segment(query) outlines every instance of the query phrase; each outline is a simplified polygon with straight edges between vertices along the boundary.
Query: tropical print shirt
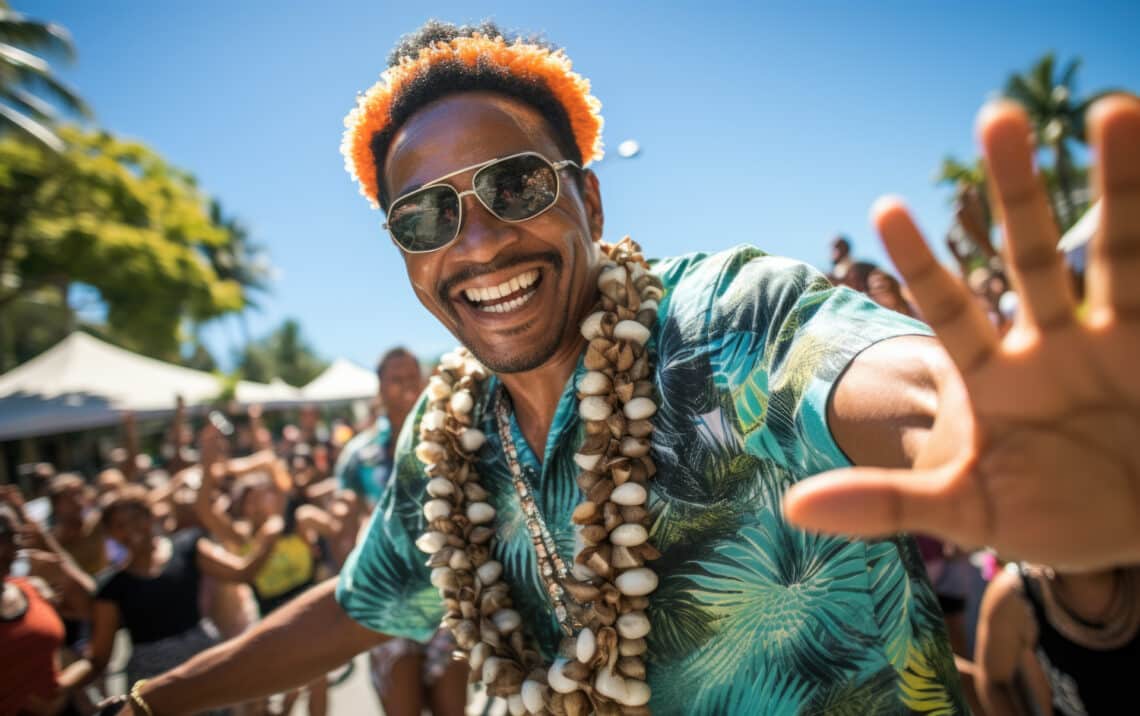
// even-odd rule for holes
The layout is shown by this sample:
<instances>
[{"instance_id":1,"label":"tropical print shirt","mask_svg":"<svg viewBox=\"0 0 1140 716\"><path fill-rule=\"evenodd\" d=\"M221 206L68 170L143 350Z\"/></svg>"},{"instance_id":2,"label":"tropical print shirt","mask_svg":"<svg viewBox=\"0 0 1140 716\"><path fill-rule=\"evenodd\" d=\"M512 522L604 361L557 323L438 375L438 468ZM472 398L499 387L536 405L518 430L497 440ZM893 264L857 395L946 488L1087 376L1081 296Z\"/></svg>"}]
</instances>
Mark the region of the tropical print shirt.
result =
<instances>
[{"instance_id":1,"label":"tropical print shirt","mask_svg":"<svg viewBox=\"0 0 1140 716\"><path fill-rule=\"evenodd\" d=\"M661 578L648 610L652 626L646 660L654 714L967 714L937 601L926 580L920 556L909 537L867 542L804 533L786 524L779 503L788 486L807 476L850 464L832 437L825 418L829 394L847 364L861 351L883 338L929 332L923 325L879 307L854 291L831 288L824 276L803 264L744 247L716 254L694 254L655 263L666 290L651 341L659 403L651 445L658 472L650 484L651 541L663 554L651 565ZM338 589L339 603L358 622L386 634L426 641L437 630L443 610L422 555L413 543L425 528L421 510L426 478L412 451L425 404L423 400L398 441L396 472L373 517L368 535L345 564ZM539 575L536 558L496 428L492 402L503 396L491 378L482 398L483 431L489 437L479 456L479 474L497 512L494 556L501 562L517 610L549 659L562 638ZM572 562L576 540L570 513L581 500L573 457L584 436L574 386L584 370L581 363L562 394L542 459L530 449L512 415L511 430L523 474L565 561Z\"/></svg>"},{"instance_id":2,"label":"tropical print shirt","mask_svg":"<svg viewBox=\"0 0 1140 716\"><path fill-rule=\"evenodd\" d=\"M375 505L382 495L393 468L392 461L389 457L389 447L392 436L391 426L386 416L380 416L372 427L359 433L346 443L334 468L334 474L341 489L351 490L366 501L369 506Z\"/></svg>"}]
</instances>

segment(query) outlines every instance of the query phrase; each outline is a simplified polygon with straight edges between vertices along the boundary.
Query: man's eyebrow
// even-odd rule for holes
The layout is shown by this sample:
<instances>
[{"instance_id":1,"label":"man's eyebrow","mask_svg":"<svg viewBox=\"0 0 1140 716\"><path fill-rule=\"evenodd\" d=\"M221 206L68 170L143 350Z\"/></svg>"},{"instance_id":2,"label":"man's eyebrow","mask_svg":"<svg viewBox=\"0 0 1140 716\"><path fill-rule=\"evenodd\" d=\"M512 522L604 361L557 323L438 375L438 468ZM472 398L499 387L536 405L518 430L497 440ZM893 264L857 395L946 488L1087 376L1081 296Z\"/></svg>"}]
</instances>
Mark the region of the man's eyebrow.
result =
<instances>
[{"instance_id":1,"label":"man's eyebrow","mask_svg":"<svg viewBox=\"0 0 1140 716\"><path fill-rule=\"evenodd\" d=\"M398 198L418 190L426 186L432 186L443 183L447 180L473 170L477 170L487 165L504 158L504 156L496 156L481 162L457 169L442 176L430 180L425 183L415 183L408 186L393 196Z\"/></svg>"},{"instance_id":2,"label":"man's eyebrow","mask_svg":"<svg viewBox=\"0 0 1140 716\"><path fill-rule=\"evenodd\" d=\"M400 192L395 193L394 197L400 197L409 194L422 188L425 186L423 183L415 183L404 188Z\"/></svg>"}]
</instances>

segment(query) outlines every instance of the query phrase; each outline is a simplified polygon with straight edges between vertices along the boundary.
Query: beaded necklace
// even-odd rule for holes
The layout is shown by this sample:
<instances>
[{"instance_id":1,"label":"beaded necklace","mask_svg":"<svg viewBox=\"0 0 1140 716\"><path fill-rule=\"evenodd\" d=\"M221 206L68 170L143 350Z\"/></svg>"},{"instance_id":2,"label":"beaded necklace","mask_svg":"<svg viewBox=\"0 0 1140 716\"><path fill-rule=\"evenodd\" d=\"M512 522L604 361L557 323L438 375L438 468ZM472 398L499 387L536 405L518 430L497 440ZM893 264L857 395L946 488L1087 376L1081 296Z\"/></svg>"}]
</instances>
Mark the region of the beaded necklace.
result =
<instances>
[{"instance_id":1,"label":"beaded necklace","mask_svg":"<svg viewBox=\"0 0 1140 716\"><path fill-rule=\"evenodd\" d=\"M659 279L650 273L638 246L627 238L615 246L602 245L607 257L599 278L600 303L580 327L588 343L584 360L587 372L576 385L586 438L574 458L581 471L576 479L585 497L572 514L581 546L571 568L562 560L520 467L509 424L509 406L504 390L495 401L495 417L511 476L538 559L540 576L565 638L553 663L546 664L523 631L520 615L514 609L500 563L492 558L495 511L478 479L476 454L486 441L473 412L488 371L463 348L442 357L440 373L428 382L429 406L422 419L416 455L427 467L427 499L423 508L428 527L415 544L430 557L431 581L440 591L446 612L442 623L453 633L461 655L470 662L472 681L483 681L490 695L505 698L511 714L648 714L649 691L643 657L650 625L645 611L659 578L645 563L660 555L648 542L647 482L657 472L650 451L651 418L656 411L647 344L663 291Z\"/></svg>"}]
</instances>

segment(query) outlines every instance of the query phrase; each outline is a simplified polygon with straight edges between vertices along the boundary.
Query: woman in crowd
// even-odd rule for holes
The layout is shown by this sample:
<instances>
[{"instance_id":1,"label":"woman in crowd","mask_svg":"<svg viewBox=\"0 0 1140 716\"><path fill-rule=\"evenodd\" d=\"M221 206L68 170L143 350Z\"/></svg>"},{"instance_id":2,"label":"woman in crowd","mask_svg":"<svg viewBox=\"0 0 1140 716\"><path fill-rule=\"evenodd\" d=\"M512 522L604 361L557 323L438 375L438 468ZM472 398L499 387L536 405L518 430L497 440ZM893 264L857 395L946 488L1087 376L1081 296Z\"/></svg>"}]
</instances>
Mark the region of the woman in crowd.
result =
<instances>
[{"instance_id":1,"label":"woman in crowd","mask_svg":"<svg viewBox=\"0 0 1140 716\"><path fill-rule=\"evenodd\" d=\"M975 659L980 671L981 695L987 714L1082 716L1126 713L1134 701L1131 681L1140 667L1140 567L1119 568L1088 573L1059 573L1045 567L1011 564L990 583L983 600Z\"/></svg>"},{"instance_id":2,"label":"woman in crowd","mask_svg":"<svg viewBox=\"0 0 1140 716\"><path fill-rule=\"evenodd\" d=\"M94 600L90 654L93 675L103 672L109 662L117 630L124 626L131 637L132 651L126 670L131 684L177 665L217 642L214 636L202 623L199 595L202 576L207 575L222 581L249 582L267 560L282 528L280 519L266 522L252 539L254 547L245 557L238 557L206 539L198 529L183 530L168 537L155 535L154 519L145 489L131 484L112 496L102 509L106 532L127 551L123 565L102 576Z\"/></svg>"},{"instance_id":3,"label":"woman in crowd","mask_svg":"<svg viewBox=\"0 0 1140 716\"><path fill-rule=\"evenodd\" d=\"M904 296L900 283L894 276L879 268L874 268L869 273L867 279L867 292L870 298L881 306L912 317L917 315Z\"/></svg>"},{"instance_id":4,"label":"woman in crowd","mask_svg":"<svg viewBox=\"0 0 1140 716\"><path fill-rule=\"evenodd\" d=\"M20 515L21 501L13 489L0 496L0 577L4 578L0 598L0 687L0 714L19 714L48 715L77 713L70 706L73 693L89 674L89 665L84 660L61 669L61 650L64 644L65 628L52 603L56 593L41 579L13 576L12 569L17 556L18 536L33 525ZM61 568L72 578L84 583L83 574L63 555Z\"/></svg>"}]
</instances>

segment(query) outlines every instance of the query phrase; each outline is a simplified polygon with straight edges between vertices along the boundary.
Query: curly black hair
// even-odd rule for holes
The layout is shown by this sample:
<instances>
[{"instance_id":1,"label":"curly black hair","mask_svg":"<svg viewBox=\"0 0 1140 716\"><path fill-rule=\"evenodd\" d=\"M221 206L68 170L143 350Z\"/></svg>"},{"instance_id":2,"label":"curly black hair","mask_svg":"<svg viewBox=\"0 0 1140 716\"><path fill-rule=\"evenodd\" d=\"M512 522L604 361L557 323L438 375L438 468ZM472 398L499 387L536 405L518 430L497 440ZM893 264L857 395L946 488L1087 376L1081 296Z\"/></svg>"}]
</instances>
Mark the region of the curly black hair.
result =
<instances>
[{"instance_id":1,"label":"curly black hair","mask_svg":"<svg viewBox=\"0 0 1140 716\"><path fill-rule=\"evenodd\" d=\"M379 360L376 369L376 375L382 381L384 372L391 362L397 359L404 358L410 358L415 361L418 366L419 361L415 354L403 346L397 346L385 352Z\"/></svg>"},{"instance_id":2,"label":"curly black hair","mask_svg":"<svg viewBox=\"0 0 1140 716\"><path fill-rule=\"evenodd\" d=\"M543 117L552 131L552 136L565 157L581 166L582 160L566 110L543 81L511 75L499 68L480 64L473 67L454 62L436 65L412 82L407 90L394 99L391 108L391 121L383 130L372 135L370 146L377 172L378 199L382 209L387 210L390 198L383 180L383 161L394 134L414 113L431 102L451 94L473 91L493 92L518 100L535 108ZM402 36L388 57L388 67L396 66L402 57L415 57L420 50L441 42L449 42L460 37L469 37L477 33L492 38L501 36L509 42L519 39L553 50L558 49L541 37L505 32L489 19L477 25L457 25L431 19L414 32Z\"/></svg>"}]
</instances>

